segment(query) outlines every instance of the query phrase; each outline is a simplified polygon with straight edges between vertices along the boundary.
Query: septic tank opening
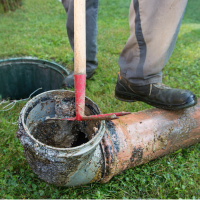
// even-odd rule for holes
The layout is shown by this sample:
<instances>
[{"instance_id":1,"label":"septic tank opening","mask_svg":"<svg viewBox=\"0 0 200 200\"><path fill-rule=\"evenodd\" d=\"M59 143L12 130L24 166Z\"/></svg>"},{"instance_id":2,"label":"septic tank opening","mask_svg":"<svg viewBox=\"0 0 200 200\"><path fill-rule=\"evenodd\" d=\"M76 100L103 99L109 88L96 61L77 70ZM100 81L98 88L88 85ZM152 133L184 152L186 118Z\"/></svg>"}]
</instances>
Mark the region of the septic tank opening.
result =
<instances>
[{"instance_id":1,"label":"septic tank opening","mask_svg":"<svg viewBox=\"0 0 200 200\"><path fill-rule=\"evenodd\" d=\"M62 87L62 83L65 78L68 74L68 72L62 66L50 61L42 60L35 58L28 57L26 58L12 58L4 60L0 60L0 96L2 99L17 100L28 98L31 94L39 88L43 88L37 91L34 95L50 90L60 89Z\"/></svg>"}]
</instances>

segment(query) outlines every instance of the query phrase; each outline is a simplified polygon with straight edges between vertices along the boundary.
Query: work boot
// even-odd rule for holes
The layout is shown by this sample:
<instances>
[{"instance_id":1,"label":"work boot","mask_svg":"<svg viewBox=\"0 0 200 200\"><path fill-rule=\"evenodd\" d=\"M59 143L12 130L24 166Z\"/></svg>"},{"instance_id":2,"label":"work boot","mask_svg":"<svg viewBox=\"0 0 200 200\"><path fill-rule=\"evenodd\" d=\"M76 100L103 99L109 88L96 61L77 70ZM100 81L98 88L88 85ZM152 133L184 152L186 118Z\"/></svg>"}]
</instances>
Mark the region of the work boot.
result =
<instances>
[{"instance_id":1,"label":"work boot","mask_svg":"<svg viewBox=\"0 0 200 200\"><path fill-rule=\"evenodd\" d=\"M62 85L65 89L66 87L69 88L73 88L74 86L74 71L72 71L64 80ZM92 70L88 72L87 70L86 75L86 79L90 79L93 75L95 71L96 70Z\"/></svg>"},{"instance_id":2,"label":"work boot","mask_svg":"<svg viewBox=\"0 0 200 200\"><path fill-rule=\"evenodd\" d=\"M164 85L161 83L155 83L147 85L140 86L136 86L123 77L122 77L119 72L115 91L115 98L122 101L130 102L141 101L155 107L167 110L178 110L186 108L193 106L197 103L197 99L196 97L191 91L178 89L174 89Z\"/></svg>"}]
</instances>

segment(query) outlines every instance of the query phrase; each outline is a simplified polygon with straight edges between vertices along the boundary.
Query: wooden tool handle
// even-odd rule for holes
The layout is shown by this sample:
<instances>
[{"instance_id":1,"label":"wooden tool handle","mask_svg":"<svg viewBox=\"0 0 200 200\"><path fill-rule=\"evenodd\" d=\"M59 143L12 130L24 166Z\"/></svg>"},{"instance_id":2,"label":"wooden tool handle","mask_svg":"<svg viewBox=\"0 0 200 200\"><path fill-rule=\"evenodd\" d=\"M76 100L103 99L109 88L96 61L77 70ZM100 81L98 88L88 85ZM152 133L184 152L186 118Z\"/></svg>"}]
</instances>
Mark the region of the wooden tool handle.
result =
<instances>
[{"instance_id":1,"label":"wooden tool handle","mask_svg":"<svg viewBox=\"0 0 200 200\"><path fill-rule=\"evenodd\" d=\"M86 0L74 0L74 67L74 74L75 94L76 114L76 119L77 121L81 121L81 117L84 116L85 112L85 97L86 77Z\"/></svg>"},{"instance_id":2,"label":"wooden tool handle","mask_svg":"<svg viewBox=\"0 0 200 200\"><path fill-rule=\"evenodd\" d=\"M74 68L75 74L86 74L86 0L74 0L74 53L74 60L75 70Z\"/></svg>"}]
</instances>

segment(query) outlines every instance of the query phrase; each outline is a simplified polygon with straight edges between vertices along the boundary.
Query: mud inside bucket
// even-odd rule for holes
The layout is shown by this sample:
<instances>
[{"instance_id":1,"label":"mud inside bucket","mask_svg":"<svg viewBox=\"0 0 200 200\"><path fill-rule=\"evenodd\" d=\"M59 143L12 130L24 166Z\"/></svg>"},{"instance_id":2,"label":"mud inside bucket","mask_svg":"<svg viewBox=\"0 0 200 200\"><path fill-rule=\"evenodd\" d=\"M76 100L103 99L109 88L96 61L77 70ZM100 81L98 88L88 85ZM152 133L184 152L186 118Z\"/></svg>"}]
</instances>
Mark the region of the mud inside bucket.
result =
<instances>
[{"instance_id":1,"label":"mud inside bucket","mask_svg":"<svg viewBox=\"0 0 200 200\"><path fill-rule=\"evenodd\" d=\"M64 117L75 117L75 100L73 92L65 91L55 91L51 92L43 93L42 97L32 103L30 101L30 107L25 113L25 118L26 124L32 137L38 141L46 145L58 148L70 148L79 146L86 143L91 140L95 136L98 131L100 127L100 121L80 121L82 122L74 121L61 121L57 120L49 121L44 120L53 117L63 118ZM94 115L99 113L98 107L94 103L88 99L86 99L85 113L88 117L88 115Z\"/></svg>"},{"instance_id":2,"label":"mud inside bucket","mask_svg":"<svg viewBox=\"0 0 200 200\"><path fill-rule=\"evenodd\" d=\"M53 62L27 57L29 58L13 58L5 60L0 60L0 99L21 99L28 98L30 94L37 90L39 88L43 88L33 95L35 95L50 90L60 89L62 87L62 83L64 79L69 73L61 66Z\"/></svg>"}]
</instances>

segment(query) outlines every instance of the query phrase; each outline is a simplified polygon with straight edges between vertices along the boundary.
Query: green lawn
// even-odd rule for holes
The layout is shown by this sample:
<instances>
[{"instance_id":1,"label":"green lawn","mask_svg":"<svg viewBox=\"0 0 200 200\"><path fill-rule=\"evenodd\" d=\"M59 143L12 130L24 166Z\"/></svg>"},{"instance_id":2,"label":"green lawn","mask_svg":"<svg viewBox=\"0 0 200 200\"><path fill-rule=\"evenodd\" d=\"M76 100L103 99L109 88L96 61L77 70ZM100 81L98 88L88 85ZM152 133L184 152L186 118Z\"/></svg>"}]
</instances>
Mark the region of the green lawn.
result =
<instances>
[{"instance_id":1,"label":"green lawn","mask_svg":"<svg viewBox=\"0 0 200 200\"><path fill-rule=\"evenodd\" d=\"M22 148L15 134L18 128L16 123L20 111L25 103L20 103L10 112L0 112L0 198L28 198L32 199L45 198L99 198L103 199L110 198L169 198L173 199L180 198L200 198L200 144L195 145L138 167L128 170L112 179L108 184L101 184L95 183L80 187L70 188L57 187L46 183L38 178L33 173L26 161ZM23 6L14 12L9 12L5 14L0 14L0 59L15 57L31 56L49 60L53 60L64 66L71 72L73 65L72 60L73 54L68 41L65 27L66 15L61 3L56 0L41 1L35 0L24 0ZM93 78L87 81L87 86L86 95L97 103L103 113L119 111L129 111L133 112L151 108L151 107L141 102L131 103L120 102L114 98L114 91L118 69L118 57L129 35L128 15L130 0L100 0L100 5L98 19L99 34L98 35L98 55L99 66ZM200 1L196 0L189 0L175 49L170 59L163 72L164 75L163 82L172 87L177 87L190 90L200 97L200 68Z\"/></svg>"}]
</instances>

